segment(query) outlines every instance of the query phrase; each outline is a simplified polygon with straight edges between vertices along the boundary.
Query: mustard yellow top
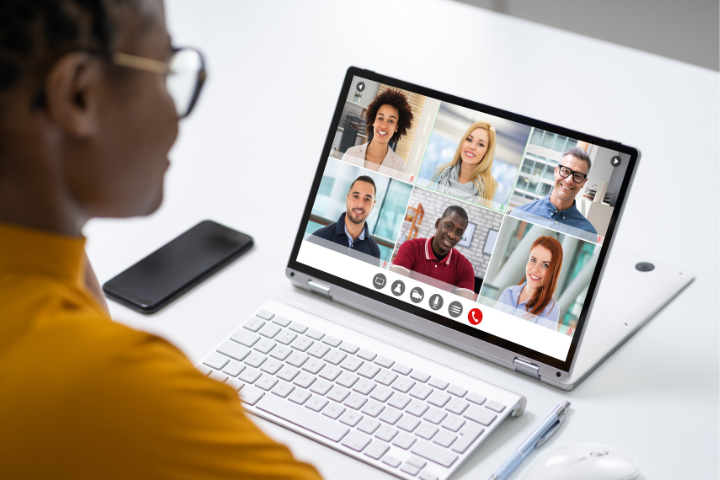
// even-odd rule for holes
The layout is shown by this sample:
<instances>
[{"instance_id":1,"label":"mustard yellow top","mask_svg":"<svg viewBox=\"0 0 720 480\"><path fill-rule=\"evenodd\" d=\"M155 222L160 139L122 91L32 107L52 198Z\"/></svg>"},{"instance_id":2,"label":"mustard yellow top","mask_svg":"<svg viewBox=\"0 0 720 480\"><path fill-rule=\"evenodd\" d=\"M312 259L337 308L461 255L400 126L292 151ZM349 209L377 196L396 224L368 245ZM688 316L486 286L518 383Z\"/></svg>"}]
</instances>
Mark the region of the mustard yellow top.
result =
<instances>
[{"instance_id":1,"label":"mustard yellow top","mask_svg":"<svg viewBox=\"0 0 720 480\"><path fill-rule=\"evenodd\" d=\"M315 468L295 460L287 448L266 437L244 414L237 393L227 386L203 376L179 350L161 338L114 322L105 314L85 286L84 238L65 237L41 231L0 224L0 479L84 479L101 480L124 479L319 479Z\"/></svg>"}]
</instances>

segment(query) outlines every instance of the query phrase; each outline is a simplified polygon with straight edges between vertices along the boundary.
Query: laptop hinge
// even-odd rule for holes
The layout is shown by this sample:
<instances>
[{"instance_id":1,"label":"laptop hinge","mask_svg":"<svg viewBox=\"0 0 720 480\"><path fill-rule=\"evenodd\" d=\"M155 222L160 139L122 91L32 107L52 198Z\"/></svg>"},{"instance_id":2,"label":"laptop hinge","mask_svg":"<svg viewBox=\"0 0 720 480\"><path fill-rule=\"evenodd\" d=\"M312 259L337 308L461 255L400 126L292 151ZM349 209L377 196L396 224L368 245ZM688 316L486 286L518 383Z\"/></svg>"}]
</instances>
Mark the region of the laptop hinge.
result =
<instances>
[{"instance_id":1,"label":"laptop hinge","mask_svg":"<svg viewBox=\"0 0 720 480\"><path fill-rule=\"evenodd\" d=\"M539 370L539 366L533 364L524 360L517 358L513 361L516 371L532 377L540 380Z\"/></svg>"},{"instance_id":2,"label":"laptop hinge","mask_svg":"<svg viewBox=\"0 0 720 480\"><path fill-rule=\"evenodd\" d=\"M316 293L320 294L329 298L331 298L330 291L330 287L320 284L312 280L308 280L308 286L310 290Z\"/></svg>"}]
</instances>

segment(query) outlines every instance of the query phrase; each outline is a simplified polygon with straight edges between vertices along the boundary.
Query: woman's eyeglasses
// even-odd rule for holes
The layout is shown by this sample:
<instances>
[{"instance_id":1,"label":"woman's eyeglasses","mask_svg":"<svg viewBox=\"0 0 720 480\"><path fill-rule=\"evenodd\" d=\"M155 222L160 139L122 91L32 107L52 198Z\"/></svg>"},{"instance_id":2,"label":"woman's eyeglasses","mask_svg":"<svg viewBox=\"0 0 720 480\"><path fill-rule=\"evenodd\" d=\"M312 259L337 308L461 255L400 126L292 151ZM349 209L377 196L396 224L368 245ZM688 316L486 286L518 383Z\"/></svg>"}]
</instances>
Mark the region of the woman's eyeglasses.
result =
<instances>
[{"instance_id":1,"label":"woman's eyeglasses","mask_svg":"<svg viewBox=\"0 0 720 480\"><path fill-rule=\"evenodd\" d=\"M564 178L566 178L572 174L573 181L579 184L583 182L587 178L587 174L580 172L574 171L569 168L559 164L558 168L559 174Z\"/></svg>"}]
</instances>

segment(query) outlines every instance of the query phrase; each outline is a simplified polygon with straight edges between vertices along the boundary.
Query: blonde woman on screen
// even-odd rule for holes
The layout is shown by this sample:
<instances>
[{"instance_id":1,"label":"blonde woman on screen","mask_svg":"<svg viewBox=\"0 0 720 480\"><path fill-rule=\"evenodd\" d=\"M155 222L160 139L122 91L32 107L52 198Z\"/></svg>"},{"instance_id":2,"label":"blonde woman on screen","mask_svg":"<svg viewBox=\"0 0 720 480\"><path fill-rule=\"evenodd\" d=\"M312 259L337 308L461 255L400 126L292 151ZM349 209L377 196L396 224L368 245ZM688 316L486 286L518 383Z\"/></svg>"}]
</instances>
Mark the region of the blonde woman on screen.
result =
<instances>
[{"instance_id":1,"label":"blonde woman on screen","mask_svg":"<svg viewBox=\"0 0 720 480\"><path fill-rule=\"evenodd\" d=\"M493 178L491 173L495 150L496 140L496 133L494 127L489 122L479 121L472 124L466 131L462 141L457 148L452 161L437 168L432 180L436 182L432 187L438 191L466 201L483 205L490 205L497 187L497 181Z\"/></svg>"}]
</instances>

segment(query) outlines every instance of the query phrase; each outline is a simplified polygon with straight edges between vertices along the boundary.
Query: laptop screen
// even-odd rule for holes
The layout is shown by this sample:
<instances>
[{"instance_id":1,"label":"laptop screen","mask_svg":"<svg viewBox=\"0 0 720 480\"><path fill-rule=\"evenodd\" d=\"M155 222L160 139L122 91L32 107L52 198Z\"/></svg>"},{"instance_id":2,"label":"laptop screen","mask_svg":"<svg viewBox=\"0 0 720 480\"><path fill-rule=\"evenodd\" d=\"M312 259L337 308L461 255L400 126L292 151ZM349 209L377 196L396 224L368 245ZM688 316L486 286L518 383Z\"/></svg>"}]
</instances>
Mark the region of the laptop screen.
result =
<instances>
[{"instance_id":1,"label":"laptop screen","mask_svg":"<svg viewBox=\"0 0 720 480\"><path fill-rule=\"evenodd\" d=\"M559 367L569 367L575 344L573 340L581 328L606 250L602 248L611 237L637 156L633 149L547 124L365 72L352 68L346 80L290 264L308 266L374 299Z\"/></svg>"}]
</instances>

